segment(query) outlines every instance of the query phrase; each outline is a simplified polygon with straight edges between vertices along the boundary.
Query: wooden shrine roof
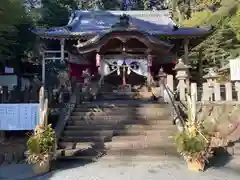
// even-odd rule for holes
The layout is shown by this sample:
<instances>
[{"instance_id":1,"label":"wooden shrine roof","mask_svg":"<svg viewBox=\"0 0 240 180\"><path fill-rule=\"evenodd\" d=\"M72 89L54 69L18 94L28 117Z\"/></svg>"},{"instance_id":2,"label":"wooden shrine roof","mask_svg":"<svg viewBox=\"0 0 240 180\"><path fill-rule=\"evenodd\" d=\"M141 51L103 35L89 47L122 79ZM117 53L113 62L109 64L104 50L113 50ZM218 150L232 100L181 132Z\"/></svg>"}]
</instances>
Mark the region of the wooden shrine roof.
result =
<instances>
[{"instance_id":1,"label":"wooden shrine roof","mask_svg":"<svg viewBox=\"0 0 240 180\"><path fill-rule=\"evenodd\" d=\"M130 29L123 28L126 24L122 24L121 19L124 15L127 17L128 25L135 28L140 32L147 33L151 35L167 36L180 38L189 37L200 37L205 36L211 33L212 29L210 28L179 27L178 28L171 18L170 12L168 10L152 11L95 11L97 10L89 11L78 11L73 12L69 19L68 25L62 27L42 28L36 28L32 29L32 32L44 38L56 39L63 38L77 38L85 36L92 36L101 35L107 34L114 31L124 30L131 31L131 27Z\"/></svg>"}]
</instances>

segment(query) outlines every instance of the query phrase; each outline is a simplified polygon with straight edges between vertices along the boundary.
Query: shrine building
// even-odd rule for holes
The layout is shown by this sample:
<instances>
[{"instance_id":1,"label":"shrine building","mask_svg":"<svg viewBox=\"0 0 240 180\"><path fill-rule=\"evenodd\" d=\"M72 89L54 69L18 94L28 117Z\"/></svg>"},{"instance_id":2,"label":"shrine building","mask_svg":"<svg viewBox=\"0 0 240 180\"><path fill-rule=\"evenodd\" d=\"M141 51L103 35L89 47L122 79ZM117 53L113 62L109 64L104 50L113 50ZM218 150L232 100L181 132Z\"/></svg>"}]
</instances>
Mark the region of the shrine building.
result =
<instances>
[{"instance_id":1,"label":"shrine building","mask_svg":"<svg viewBox=\"0 0 240 180\"><path fill-rule=\"evenodd\" d=\"M61 60L67 62L69 68L70 78L75 78L80 81L82 80L82 71L88 68L92 74L99 74L103 79L109 83L119 83L136 84L141 83L145 80L150 78L154 79L160 67L163 67L164 71L169 74L173 73L174 64L179 58L183 58L184 62L188 65L188 52L197 45L212 32L212 28L183 27L179 27L174 23L168 10L152 11L85 11L77 10L72 13L70 17L67 25L61 27L41 28L37 27L31 31L43 40L60 41L59 52Z\"/></svg>"}]
</instances>

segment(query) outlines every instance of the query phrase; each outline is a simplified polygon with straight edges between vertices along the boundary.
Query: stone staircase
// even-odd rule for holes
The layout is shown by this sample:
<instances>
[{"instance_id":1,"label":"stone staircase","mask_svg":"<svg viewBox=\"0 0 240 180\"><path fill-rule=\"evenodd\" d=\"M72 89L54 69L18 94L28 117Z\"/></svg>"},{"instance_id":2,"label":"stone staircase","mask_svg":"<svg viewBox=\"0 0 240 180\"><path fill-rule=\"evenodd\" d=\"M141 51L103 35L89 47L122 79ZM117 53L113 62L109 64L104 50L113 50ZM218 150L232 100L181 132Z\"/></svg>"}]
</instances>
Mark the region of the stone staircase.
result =
<instances>
[{"instance_id":1,"label":"stone staircase","mask_svg":"<svg viewBox=\"0 0 240 180\"><path fill-rule=\"evenodd\" d=\"M157 102L134 100L116 100L114 101L99 101L87 102L77 105L66 125L59 140L57 155L60 158L71 158L90 159L99 157L105 155L104 157L112 157L116 158L141 156L154 157L163 157L170 156L174 157L178 156L173 140L173 136L177 129L172 123L172 119L171 115L172 109L170 105Z\"/></svg>"}]
</instances>

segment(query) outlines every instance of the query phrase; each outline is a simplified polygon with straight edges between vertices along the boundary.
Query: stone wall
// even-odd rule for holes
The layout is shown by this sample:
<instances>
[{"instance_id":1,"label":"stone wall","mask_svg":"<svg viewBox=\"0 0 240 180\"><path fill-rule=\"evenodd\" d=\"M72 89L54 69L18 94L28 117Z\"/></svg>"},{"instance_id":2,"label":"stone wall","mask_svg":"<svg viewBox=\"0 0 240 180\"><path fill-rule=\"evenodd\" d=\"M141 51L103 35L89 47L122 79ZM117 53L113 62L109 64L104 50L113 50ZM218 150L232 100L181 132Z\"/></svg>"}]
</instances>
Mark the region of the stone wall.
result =
<instances>
[{"instance_id":1,"label":"stone wall","mask_svg":"<svg viewBox=\"0 0 240 180\"><path fill-rule=\"evenodd\" d=\"M223 137L227 137L230 140L235 141L240 139L240 105L234 104L207 104L203 105L198 105L198 120L204 121L204 124L206 128L210 131L215 131L220 132Z\"/></svg>"}]
</instances>

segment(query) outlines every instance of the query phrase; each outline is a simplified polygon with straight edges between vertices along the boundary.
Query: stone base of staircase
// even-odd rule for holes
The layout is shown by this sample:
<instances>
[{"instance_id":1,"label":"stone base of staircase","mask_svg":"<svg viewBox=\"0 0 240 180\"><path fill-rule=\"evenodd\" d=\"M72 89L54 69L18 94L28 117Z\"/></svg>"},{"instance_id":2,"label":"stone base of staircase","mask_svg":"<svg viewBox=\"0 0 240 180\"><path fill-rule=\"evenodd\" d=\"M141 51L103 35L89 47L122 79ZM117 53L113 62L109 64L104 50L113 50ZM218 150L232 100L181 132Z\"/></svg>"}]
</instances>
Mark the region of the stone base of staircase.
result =
<instances>
[{"instance_id":1,"label":"stone base of staircase","mask_svg":"<svg viewBox=\"0 0 240 180\"><path fill-rule=\"evenodd\" d=\"M173 142L173 137L177 129L172 123L172 108L167 104L162 104L158 102L143 101L137 100L117 100L113 101L96 101L83 103L77 106L74 111L64 130L60 139L57 154L57 158L78 159L96 159L100 157L109 158L120 158L153 157L165 158L174 157L179 157Z\"/></svg>"}]
</instances>

